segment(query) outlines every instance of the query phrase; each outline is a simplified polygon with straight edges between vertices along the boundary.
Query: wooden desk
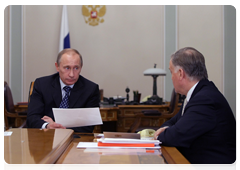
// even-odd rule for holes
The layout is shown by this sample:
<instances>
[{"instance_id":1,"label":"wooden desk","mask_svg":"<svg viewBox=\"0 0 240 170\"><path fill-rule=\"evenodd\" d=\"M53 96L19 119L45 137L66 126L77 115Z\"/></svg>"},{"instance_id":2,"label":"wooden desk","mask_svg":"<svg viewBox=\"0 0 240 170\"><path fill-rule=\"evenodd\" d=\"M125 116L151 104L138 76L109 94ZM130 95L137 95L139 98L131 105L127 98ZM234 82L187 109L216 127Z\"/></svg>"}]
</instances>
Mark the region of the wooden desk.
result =
<instances>
[{"instance_id":1,"label":"wooden desk","mask_svg":"<svg viewBox=\"0 0 240 170\"><path fill-rule=\"evenodd\" d=\"M94 133L102 133L105 128L106 130L105 126L106 127L108 128L106 129L111 129L107 131L116 131L117 114L119 110L118 107L100 107L100 112L103 123L103 125L96 125L94 129ZM106 126L110 126L109 128ZM111 127L112 126L114 127Z\"/></svg>"},{"instance_id":2,"label":"wooden desk","mask_svg":"<svg viewBox=\"0 0 240 170\"><path fill-rule=\"evenodd\" d=\"M94 133L101 133L104 131L106 131L129 132L130 128L135 120L135 116L137 112L141 112L143 110L157 110L161 112L164 111L168 110L169 106L169 103L168 103L164 105L118 105L118 107L100 107L100 111L103 123L103 125L99 125L95 126ZM146 118L142 120L145 122L143 122L145 126L154 126L159 127L167 120L163 118L156 119L152 118ZM27 108L27 105L21 105L22 108Z\"/></svg>"},{"instance_id":3,"label":"wooden desk","mask_svg":"<svg viewBox=\"0 0 240 170\"><path fill-rule=\"evenodd\" d=\"M105 126L114 126L114 128L110 127L109 129L112 129L112 131L116 131L117 117L118 111L119 111L118 107L101 107L100 110L101 115L103 123L105 124ZM103 128L103 125L96 125L94 129L94 132L97 133L102 133L104 129L107 129L105 128L107 127ZM27 110L28 108L28 106L26 102L22 102L23 104L18 103L19 108ZM114 122L112 123L108 123L110 122ZM21 125L20 123L19 127ZM114 123L115 122L115 125Z\"/></svg>"},{"instance_id":4,"label":"wooden desk","mask_svg":"<svg viewBox=\"0 0 240 170\"><path fill-rule=\"evenodd\" d=\"M117 121L117 113L119 109L118 107L100 107L100 114L101 112L102 121ZM18 104L18 107L22 109L26 110L28 109L28 105L26 104ZM25 103L27 102L23 102L21 103Z\"/></svg>"},{"instance_id":5,"label":"wooden desk","mask_svg":"<svg viewBox=\"0 0 240 170\"><path fill-rule=\"evenodd\" d=\"M166 105L119 105L118 108L119 108L117 126L117 131L120 132L128 132L130 129L135 120L135 116L137 112L141 112L143 110L157 110L160 112L167 111L169 108L169 104L164 104ZM145 122L143 122L145 126L154 126L159 127L167 120L165 119L160 118L158 119L151 118L147 118L143 120Z\"/></svg>"},{"instance_id":6,"label":"wooden desk","mask_svg":"<svg viewBox=\"0 0 240 170\"><path fill-rule=\"evenodd\" d=\"M100 111L103 122L103 125L99 125L95 126L94 133L101 133L104 131L128 132L130 129L135 120L135 116L137 112L141 112L143 110L157 110L161 112L163 111L167 111L169 108L169 103L168 103L164 105L118 105L118 107L109 107L103 108L105 107L100 107ZM143 119L145 126L154 126L159 127L167 120L162 118L157 119L149 118L145 118L147 119Z\"/></svg>"},{"instance_id":7,"label":"wooden desk","mask_svg":"<svg viewBox=\"0 0 240 170\"><path fill-rule=\"evenodd\" d=\"M73 130L67 129L55 129L49 130L31 129L21 128L23 129L17 128L19 129L13 129L7 130L13 132L11 136L4 136L4 158L6 163L13 164L40 164L55 163L59 156L64 152L67 147L71 142L73 138Z\"/></svg>"},{"instance_id":8,"label":"wooden desk","mask_svg":"<svg viewBox=\"0 0 240 170\"><path fill-rule=\"evenodd\" d=\"M163 164L167 163L174 164L187 164L189 163L181 154L176 148L172 147L166 147L162 146L161 150L155 150L154 153L131 152L131 153L122 152L118 152L114 150L108 150L112 152L104 152L104 150L101 152L88 152L84 149L77 149L76 147L79 141L92 142L94 138L94 134L90 133L88 134L84 133L75 133L82 138L73 138L73 131L68 129L53 129L49 130L31 129L22 129L13 129L7 130L13 132L11 136L4 136L4 158L7 163L12 164L45 164L49 163L66 164Z\"/></svg>"},{"instance_id":9,"label":"wooden desk","mask_svg":"<svg viewBox=\"0 0 240 170\"><path fill-rule=\"evenodd\" d=\"M56 163L59 164L167 164L165 163L174 164L189 164L188 160L175 148L173 147L167 147L161 146L163 147L159 150L154 150L154 152L153 153L149 152L140 152L140 150L135 152L120 152L116 150L110 149L106 149L109 151L107 151L103 149L99 149L98 151L94 150L78 149L76 148L78 143L81 142L91 142L95 139L94 138L93 134L85 134L75 133L77 134L82 138L75 138L66 150L58 160Z\"/></svg>"}]
</instances>

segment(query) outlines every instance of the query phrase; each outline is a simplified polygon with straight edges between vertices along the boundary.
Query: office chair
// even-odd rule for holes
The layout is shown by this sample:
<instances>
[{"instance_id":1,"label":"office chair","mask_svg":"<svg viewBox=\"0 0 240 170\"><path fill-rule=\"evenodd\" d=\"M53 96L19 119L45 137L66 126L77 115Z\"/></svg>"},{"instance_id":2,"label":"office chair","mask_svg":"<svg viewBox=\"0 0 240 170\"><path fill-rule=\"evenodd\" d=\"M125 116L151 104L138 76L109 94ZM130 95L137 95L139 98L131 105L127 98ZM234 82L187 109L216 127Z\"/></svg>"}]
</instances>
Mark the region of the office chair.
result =
<instances>
[{"instance_id":1,"label":"office chair","mask_svg":"<svg viewBox=\"0 0 240 170\"><path fill-rule=\"evenodd\" d=\"M23 109L18 106L20 105L14 105L11 89L9 87L6 81L4 81L4 116L5 126L5 130L7 130L12 127L12 128L16 128L23 127L26 120L27 115L27 111L26 107L23 111Z\"/></svg>"},{"instance_id":2,"label":"office chair","mask_svg":"<svg viewBox=\"0 0 240 170\"><path fill-rule=\"evenodd\" d=\"M28 104L30 102L30 98L33 90L34 82L33 80L30 84L29 92L28 99Z\"/></svg>"},{"instance_id":3,"label":"office chair","mask_svg":"<svg viewBox=\"0 0 240 170\"><path fill-rule=\"evenodd\" d=\"M136 118L134 122L129 131L129 132L133 133L138 132L144 129L152 129L156 130L160 128L157 126L145 126L142 120L143 119L158 119L160 118L164 120L164 122L168 120L177 114L180 108L178 105L179 101L179 94L175 92L175 89L173 89L171 97L171 99L168 110L161 112L160 112L157 110L144 110L141 112L136 113Z\"/></svg>"}]
</instances>

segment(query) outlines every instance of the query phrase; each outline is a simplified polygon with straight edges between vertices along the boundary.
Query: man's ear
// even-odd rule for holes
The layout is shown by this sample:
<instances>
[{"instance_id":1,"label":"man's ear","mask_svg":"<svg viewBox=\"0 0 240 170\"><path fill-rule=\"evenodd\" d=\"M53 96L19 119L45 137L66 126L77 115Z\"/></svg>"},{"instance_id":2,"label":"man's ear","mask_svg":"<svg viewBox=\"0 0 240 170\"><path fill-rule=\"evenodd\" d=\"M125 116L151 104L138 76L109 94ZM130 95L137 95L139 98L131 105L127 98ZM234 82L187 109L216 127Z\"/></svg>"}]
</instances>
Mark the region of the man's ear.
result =
<instances>
[{"instance_id":1,"label":"man's ear","mask_svg":"<svg viewBox=\"0 0 240 170\"><path fill-rule=\"evenodd\" d=\"M59 67L57 63L58 62L55 62L55 66L57 71L59 72Z\"/></svg>"},{"instance_id":2,"label":"man's ear","mask_svg":"<svg viewBox=\"0 0 240 170\"><path fill-rule=\"evenodd\" d=\"M180 81L181 80L185 77L185 73L183 69L181 67L178 71Z\"/></svg>"}]
</instances>

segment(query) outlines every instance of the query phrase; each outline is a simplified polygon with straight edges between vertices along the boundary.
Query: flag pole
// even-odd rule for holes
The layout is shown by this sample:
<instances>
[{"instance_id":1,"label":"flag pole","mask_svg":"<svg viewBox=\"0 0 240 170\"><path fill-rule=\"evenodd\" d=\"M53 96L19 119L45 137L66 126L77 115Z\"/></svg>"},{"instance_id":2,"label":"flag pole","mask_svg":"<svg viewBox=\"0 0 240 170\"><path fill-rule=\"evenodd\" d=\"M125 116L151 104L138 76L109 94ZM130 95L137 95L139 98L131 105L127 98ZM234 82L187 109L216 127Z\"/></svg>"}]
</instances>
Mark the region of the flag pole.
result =
<instances>
[{"instance_id":1,"label":"flag pole","mask_svg":"<svg viewBox=\"0 0 240 170\"><path fill-rule=\"evenodd\" d=\"M66 5L63 5L62 12L61 26L60 33L59 49L59 52L66 48L70 48L70 38L69 29L68 22L67 7Z\"/></svg>"}]
</instances>

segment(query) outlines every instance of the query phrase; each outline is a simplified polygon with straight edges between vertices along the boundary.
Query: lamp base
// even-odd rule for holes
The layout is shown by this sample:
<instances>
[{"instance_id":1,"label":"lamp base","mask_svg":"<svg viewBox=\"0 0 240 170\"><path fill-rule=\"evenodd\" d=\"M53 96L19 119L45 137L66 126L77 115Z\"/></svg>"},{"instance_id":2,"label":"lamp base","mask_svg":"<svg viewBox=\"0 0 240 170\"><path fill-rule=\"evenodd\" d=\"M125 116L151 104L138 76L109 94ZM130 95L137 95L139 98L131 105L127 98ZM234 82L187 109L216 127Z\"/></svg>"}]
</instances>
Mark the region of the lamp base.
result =
<instances>
[{"instance_id":1,"label":"lamp base","mask_svg":"<svg viewBox=\"0 0 240 170\"><path fill-rule=\"evenodd\" d=\"M148 99L148 103L154 105L161 105L162 103L162 98L158 97L160 96L154 95L149 98Z\"/></svg>"}]
</instances>

